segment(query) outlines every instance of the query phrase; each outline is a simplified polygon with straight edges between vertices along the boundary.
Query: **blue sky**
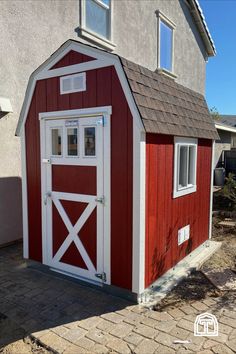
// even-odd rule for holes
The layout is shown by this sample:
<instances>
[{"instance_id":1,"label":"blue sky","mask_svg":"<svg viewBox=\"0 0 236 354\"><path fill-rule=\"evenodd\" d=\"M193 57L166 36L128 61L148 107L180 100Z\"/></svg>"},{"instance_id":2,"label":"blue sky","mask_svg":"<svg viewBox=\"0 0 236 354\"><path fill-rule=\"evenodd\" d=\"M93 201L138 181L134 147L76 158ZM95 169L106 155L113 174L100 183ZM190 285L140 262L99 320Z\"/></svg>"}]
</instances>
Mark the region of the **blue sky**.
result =
<instances>
[{"instance_id":1,"label":"blue sky","mask_svg":"<svg viewBox=\"0 0 236 354\"><path fill-rule=\"evenodd\" d=\"M211 34L213 38L216 47L217 53L216 57L209 58L206 68L207 72L206 79L206 97L209 108L216 107L219 113L224 114L232 114L236 115L236 0L198 0L201 6Z\"/></svg>"}]
</instances>

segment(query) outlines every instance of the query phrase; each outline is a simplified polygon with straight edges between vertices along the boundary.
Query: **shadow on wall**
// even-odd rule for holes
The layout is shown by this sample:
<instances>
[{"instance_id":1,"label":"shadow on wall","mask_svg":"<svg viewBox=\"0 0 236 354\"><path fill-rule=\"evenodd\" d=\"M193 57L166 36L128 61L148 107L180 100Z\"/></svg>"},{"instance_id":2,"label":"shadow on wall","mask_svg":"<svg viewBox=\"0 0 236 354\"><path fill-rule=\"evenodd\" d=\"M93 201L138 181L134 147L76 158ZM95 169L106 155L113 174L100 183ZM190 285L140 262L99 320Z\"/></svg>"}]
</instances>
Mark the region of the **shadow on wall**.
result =
<instances>
[{"instance_id":1,"label":"shadow on wall","mask_svg":"<svg viewBox=\"0 0 236 354\"><path fill-rule=\"evenodd\" d=\"M21 177L7 177L5 178L0 178L0 232L0 246L7 243L17 240L22 238L23 233L22 228L22 204L21 181Z\"/></svg>"}]
</instances>

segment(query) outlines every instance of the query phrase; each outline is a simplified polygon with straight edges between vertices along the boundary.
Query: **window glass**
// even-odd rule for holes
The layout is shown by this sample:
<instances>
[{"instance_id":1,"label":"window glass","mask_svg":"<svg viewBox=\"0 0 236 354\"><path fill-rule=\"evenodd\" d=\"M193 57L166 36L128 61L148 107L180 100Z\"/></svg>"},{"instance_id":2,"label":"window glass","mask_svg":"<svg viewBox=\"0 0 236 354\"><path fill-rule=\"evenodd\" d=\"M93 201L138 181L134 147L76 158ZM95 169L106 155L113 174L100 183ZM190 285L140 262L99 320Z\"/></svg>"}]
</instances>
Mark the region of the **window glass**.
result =
<instances>
[{"instance_id":1,"label":"window glass","mask_svg":"<svg viewBox=\"0 0 236 354\"><path fill-rule=\"evenodd\" d=\"M187 175L188 157L188 147L186 146L180 146L179 149L179 175L178 184L179 188L182 188L187 186Z\"/></svg>"},{"instance_id":2,"label":"window glass","mask_svg":"<svg viewBox=\"0 0 236 354\"><path fill-rule=\"evenodd\" d=\"M85 128L84 129L84 146L85 156L95 156L96 154L96 140L95 131L95 127L87 127Z\"/></svg>"},{"instance_id":3,"label":"window glass","mask_svg":"<svg viewBox=\"0 0 236 354\"><path fill-rule=\"evenodd\" d=\"M109 10L110 1L108 0L99 0L103 4L99 4L99 1L94 0L86 0L86 6L85 10L86 18L86 27L96 33L108 39L109 39L110 35L109 24L109 14L110 8Z\"/></svg>"},{"instance_id":4,"label":"window glass","mask_svg":"<svg viewBox=\"0 0 236 354\"><path fill-rule=\"evenodd\" d=\"M68 156L78 156L78 128L68 128L67 131L67 152Z\"/></svg>"},{"instance_id":5,"label":"window glass","mask_svg":"<svg viewBox=\"0 0 236 354\"><path fill-rule=\"evenodd\" d=\"M61 156L62 152L61 145L62 144L61 139L61 129L57 128L56 129L52 129L51 132L52 150L52 155L59 156Z\"/></svg>"},{"instance_id":6,"label":"window glass","mask_svg":"<svg viewBox=\"0 0 236 354\"><path fill-rule=\"evenodd\" d=\"M195 162L195 158L196 150L195 146L189 146L189 156L188 173L188 183L189 185L193 185L194 183L194 176Z\"/></svg>"},{"instance_id":7,"label":"window glass","mask_svg":"<svg viewBox=\"0 0 236 354\"><path fill-rule=\"evenodd\" d=\"M160 53L160 67L169 71L172 71L172 43L173 29L167 25L167 24L162 21L160 21L160 49L159 47Z\"/></svg>"}]
</instances>

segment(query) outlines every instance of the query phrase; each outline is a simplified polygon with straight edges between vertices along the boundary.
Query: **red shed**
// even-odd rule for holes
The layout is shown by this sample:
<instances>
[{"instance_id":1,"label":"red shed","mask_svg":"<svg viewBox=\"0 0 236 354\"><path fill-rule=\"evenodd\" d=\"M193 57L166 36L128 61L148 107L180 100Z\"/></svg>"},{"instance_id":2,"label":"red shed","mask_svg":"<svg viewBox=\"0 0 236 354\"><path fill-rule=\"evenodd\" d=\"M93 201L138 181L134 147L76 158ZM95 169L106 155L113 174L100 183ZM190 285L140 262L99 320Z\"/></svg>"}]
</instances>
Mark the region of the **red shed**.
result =
<instances>
[{"instance_id":1,"label":"red shed","mask_svg":"<svg viewBox=\"0 0 236 354\"><path fill-rule=\"evenodd\" d=\"M206 241L210 235L212 145L217 134L203 96L176 83L171 79L112 54L75 41L69 40L63 45L31 75L16 132L22 138L24 257L40 262L54 270L79 279L116 290L140 299L146 289L187 255Z\"/></svg>"}]
</instances>

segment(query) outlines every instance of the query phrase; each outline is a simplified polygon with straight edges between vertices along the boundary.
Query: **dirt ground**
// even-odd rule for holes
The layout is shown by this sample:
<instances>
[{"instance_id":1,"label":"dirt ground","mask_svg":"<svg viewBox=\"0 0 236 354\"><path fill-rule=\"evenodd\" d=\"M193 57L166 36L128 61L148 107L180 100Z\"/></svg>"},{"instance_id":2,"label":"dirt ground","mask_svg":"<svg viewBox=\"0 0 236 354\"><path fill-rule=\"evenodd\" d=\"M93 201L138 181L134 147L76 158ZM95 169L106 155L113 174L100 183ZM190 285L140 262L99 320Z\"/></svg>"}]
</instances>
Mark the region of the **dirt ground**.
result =
<instances>
[{"instance_id":1,"label":"dirt ground","mask_svg":"<svg viewBox=\"0 0 236 354\"><path fill-rule=\"evenodd\" d=\"M50 354L51 352L41 347L35 343L27 336L26 332L22 329L14 322L10 320L4 315L0 314L0 331L1 335L0 340L0 354L14 354L12 353L20 354Z\"/></svg>"},{"instance_id":2,"label":"dirt ground","mask_svg":"<svg viewBox=\"0 0 236 354\"><path fill-rule=\"evenodd\" d=\"M18 340L2 348L0 348L0 353L3 354L11 354L15 353L20 354L33 354L31 353L40 354L48 354L52 353L34 343L28 338L24 338L26 339Z\"/></svg>"},{"instance_id":3,"label":"dirt ground","mask_svg":"<svg viewBox=\"0 0 236 354\"><path fill-rule=\"evenodd\" d=\"M171 307L179 307L185 304L211 297L215 297L222 296L222 302L236 302L236 291L224 292L218 290L204 275L200 270L192 273L189 277L185 279L154 308L159 311L164 311ZM221 248L208 260L203 265L202 269L229 269L236 271L236 227L228 227L219 225L219 222L223 220L223 217L218 216L213 218L213 226L212 239L222 243Z\"/></svg>"}]
</instances>

